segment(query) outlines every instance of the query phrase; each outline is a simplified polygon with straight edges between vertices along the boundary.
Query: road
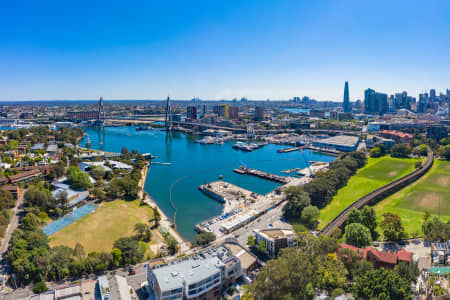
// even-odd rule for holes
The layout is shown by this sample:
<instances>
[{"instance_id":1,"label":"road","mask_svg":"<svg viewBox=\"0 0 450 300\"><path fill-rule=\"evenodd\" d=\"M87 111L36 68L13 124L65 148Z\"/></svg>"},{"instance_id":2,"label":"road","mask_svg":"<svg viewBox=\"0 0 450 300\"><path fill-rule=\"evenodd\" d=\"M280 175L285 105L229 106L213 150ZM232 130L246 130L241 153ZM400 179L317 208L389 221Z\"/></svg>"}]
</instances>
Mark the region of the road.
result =
<instances>
[{"instance_id":1,"label":"road","mask_svg":"<svg viewBox=\"0 0 450 300\"><path fill-rule=\"evenodd\" d=\"M0 254L2 258L1 275L4 279L0 286L0 290L4 290L7 289L6 284L8 277L9 270L8 265L4 263L4 259L8 249L10 239L12 234L18 226L21 218L23 214L23 204L24 198L23 196L25 192L24 190L17 201L15 206L12 211L13 213L12 218L8 226L3 240L0 249Z\"/></svg>"}]
</instances>

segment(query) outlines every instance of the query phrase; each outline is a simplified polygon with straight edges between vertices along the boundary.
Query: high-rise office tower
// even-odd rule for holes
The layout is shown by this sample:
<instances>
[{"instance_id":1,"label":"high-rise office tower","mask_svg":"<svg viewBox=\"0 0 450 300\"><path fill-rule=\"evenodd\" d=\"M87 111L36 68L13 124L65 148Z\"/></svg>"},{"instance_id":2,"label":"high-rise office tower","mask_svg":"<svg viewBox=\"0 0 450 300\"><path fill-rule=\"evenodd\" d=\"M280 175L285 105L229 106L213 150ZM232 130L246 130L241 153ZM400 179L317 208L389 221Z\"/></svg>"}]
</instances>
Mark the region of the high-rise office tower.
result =
<instances>
[{"instance_id":1,"label":"high-rise office tower","mask_svg":"<svg viewBox=\"0 0 450 300\"><path fill-rule=\"evenodd\" d=\"M431 100L434 100L436 97L436 90L434 89L430 89L430 96Z\"/></svg>"},{"instance_id":2,"label":"high-rise office tower","mask_svg":"<svg viewBox=\"0 0 450 300\"><path fill-rule=\"evenodd\" d=\"M197 119L197 108L194 106L188 106L187 109L187 118L194 120Z\"/></svg>"},{"instance_id":3,"label":"high-rise office tower","mask_svg":"<svg viewBox=\"0 0 450 300\"><path fill-rule=\"evenodd\" d=\"M347 113L351 112L351 106L349 98L349 88L348 81L346 81L345 84L344 90L343 107L344 112Z\"/></svg>"},{"instance_id":4,"label":"high-rise office tower","mask_svg":"<svg viewBox=\"0 0 450 300\"><path fill-rule=\"evenodd\" d=\"M365 113L368 114L375 114L382 115L388 111L388 107L387 94L375 92L375 91L371 89L367 89L364 93L365 97L364 102Z\"/></svg>"},{"instance_id":5,"label":"high-rise office tower","mask_svg":"<svg viewBox=\"0 0 450 300\"><path fill-rule=\"evenodd\" d=\"M255 107L255 119L258 120L264 120L264 108L262 107Z\"/></svg>"}]
</instances>

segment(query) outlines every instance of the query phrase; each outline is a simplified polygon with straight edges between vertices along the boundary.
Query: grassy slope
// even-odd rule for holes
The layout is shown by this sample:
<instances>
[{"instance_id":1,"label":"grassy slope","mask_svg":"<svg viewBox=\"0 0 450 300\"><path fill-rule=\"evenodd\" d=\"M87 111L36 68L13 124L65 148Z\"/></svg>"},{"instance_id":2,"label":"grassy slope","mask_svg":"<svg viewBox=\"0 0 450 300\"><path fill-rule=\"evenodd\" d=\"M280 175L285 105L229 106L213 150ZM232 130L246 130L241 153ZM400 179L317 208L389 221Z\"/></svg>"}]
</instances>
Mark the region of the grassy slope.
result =
<instances>
[{"instance_id":1,"label":"grassy slope","mask_svg":"<svg viewBox=\"0 0 450 300\"><path fill-rule=\"evenodd\" d=\"M94 212L76 221L70 225L64 228L50 237L50 242L51 246L60 245L66 245L72 247L78 242L84 246L86 253L93 251L100 251L111 252L114 241L121 237L129 236L133 235L134 225L139 222L146 223L153 218L152 210L147 206L139 206L139 201L132 201L114 200L116 201L102 203Z\"/></svg>"},{"instance_id":2,"label":"grassy slope","mask_svg":"<svg viewBox=\"0 0 450 300\"><path fill-rule=\"evenodd\" d=\"M450 189L450 162L440 161L435 161L433 166L429 172L420 179L411 185L399 191L376 205L375 208L380 221L382 218L382 214L386 212L393 212L397 214L402 218L402 222L407 232L411 233L418 232L420 235L423 216L426 210L435 215L438 215L440 203L441 219L443 216L446 222L450 214Z\"/></svg>"},{"instance_id":3,"label":"grassy slope","mask_svg":"<svg viewBox=\"0 0 450 300\"><path fill-rule=\"evenodd\" d=\"M351 177L346 186L340 189L331 202L324 208L320 211L320 221L319 228L323 228L327 224L337 215L348 206L355 201L367 194L387 184L392 181L401 177L413 171L415 166L416 159L398 159L387 156L380 158L369 158L367 165L360 169L355 175Z\"/></svg>"}]
</instances>

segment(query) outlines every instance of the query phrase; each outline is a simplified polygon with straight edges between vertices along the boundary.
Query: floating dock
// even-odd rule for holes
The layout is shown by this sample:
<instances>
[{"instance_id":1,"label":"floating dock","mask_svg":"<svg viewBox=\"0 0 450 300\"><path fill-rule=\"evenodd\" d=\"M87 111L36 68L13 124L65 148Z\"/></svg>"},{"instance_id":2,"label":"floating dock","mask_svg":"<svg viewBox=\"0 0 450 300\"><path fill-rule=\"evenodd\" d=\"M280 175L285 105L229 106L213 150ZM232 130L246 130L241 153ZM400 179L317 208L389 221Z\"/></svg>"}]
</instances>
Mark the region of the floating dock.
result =
<instances>
[{"instance_id":1,"label":"floating dock","mask_svg":"<svg viewBox=\"0 0 450 300\"><path fill-rule=\"evenodd\" d=\"M240 168L232 170L235 172L239 174L241 174L252 175L260 178L269 180L277 182L282 184L286 184L291 181L291 178L277 175L261 171L256 169L252 169L241 166Z\"/></svg>"}]
</instances>

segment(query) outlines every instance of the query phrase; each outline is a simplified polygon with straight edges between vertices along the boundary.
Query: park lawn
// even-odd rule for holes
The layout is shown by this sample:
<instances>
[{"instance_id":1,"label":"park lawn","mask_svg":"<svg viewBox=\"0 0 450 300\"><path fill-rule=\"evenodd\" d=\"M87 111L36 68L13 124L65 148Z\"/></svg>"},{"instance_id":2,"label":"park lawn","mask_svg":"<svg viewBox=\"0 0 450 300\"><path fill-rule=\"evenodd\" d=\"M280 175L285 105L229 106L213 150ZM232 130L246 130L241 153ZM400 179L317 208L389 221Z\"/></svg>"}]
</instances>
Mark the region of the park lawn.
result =
<instances>
[{"instance_id":1,"label":"park lawn","mask_svg":"<svg viewBox=\"0 0 450 300\"><path fill-rule=\"evenodd\" d=\"M329 204L320 211L319 225L319 229L321 229L343 210L358 199L383 186L393 181L406 175L415 169L415 162L422 159L405 159L393 158L389 156L385 156L380 158L369 158L366 166L358 170L356 174L350 178L346 186L340 189Z\"/></svg>"},{"instance_id":2,"label":"park lawn","mask_svg":"<svg viewBox=\"0 0 450 300\"><path fill-rule=\"evenodd\" d=\"M147 206L140 206L138 200L133 201L115 200L114 201L101 203L95 211L83 217L49 237L51 246L61 245L65 245L73 248L77 242L84 246L86 253L93 251L98 251L111 252L114 241L121 237L132 236L135 224L140 222L148 224L153 217L153 212L151 208Z\"/></svg>"},{"instance_id":3,"label":"park lawn","mask_svg":"<svg viewBox=\"0 0 450 300\"><path fill-rule=\"evenodd\" d=\"M434 215L438 216L440 210L441 220L446 222L450 216L450 162L445 161L435 160L431 169L421 178L412 184L404 188L376 205L375 208L379 221L382 221L382 214L386 212L392 212L397 214L401 217L403 225L406 231L413 235L421 235L421 226L424 214L427 211Z\"/></svg>"}]
</instances>

